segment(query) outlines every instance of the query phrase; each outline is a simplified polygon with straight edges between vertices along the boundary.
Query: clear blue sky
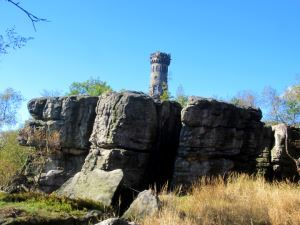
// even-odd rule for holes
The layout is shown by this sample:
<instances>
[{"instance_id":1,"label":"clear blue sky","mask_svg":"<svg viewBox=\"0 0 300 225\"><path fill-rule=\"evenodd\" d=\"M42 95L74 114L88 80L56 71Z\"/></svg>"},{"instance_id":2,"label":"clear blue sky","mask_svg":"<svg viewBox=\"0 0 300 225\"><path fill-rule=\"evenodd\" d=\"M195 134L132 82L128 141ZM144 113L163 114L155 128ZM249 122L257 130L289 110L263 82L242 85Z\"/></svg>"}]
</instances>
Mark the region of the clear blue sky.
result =
<instances>
[{"instance_id":1,"label":"clear blue sky","mask_svg":"<svg viewBox=\"0 0 300 225\"><path fill-rule=\"evenodd\" d=\"M0 57L0 90L10 87L20 91L27 100L40 95L43 89L67 91L70 84L74 81L83 81L92 76L106 81L116 90L125 89L148 92L150 67L149 62L149 54L157 50L168 52L172 54L171 70L170 90L174 96L178 86L183 85L186 95L213 96L226 97L234 95L239 91L249 89L260 92L264 86L270 85L281 91L295 81L296 74L300 73L300 0L184 0L153 0L149 1L135 0L39 0L20 1L23 6L38 16L46 18L52 22L37 24L37 32L34 32L30 22L23 13L4 1L0 0L0 32L3 33L5 29L14 26L21 35L35 37L23 48ZM23 119L27 117L25 103L21 111Z\"/></svg>"}]
</instances>

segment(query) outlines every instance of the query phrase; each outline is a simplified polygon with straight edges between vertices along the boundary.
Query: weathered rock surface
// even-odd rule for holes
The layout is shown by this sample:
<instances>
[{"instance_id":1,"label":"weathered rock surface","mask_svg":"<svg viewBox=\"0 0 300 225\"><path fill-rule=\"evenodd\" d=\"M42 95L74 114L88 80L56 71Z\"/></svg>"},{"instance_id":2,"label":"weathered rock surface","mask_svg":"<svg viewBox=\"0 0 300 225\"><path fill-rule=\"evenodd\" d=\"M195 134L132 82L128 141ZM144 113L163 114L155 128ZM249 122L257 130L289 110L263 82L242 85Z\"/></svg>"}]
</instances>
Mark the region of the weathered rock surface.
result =
<instances>
[{"instance_id":1,"label":"weathered rock surface","mask_svg":"<svg viewBox=\"0 0 300 225\"><path fill-rule=\"evenodd\" d=\"M27 160L23 169L20 174L16 175L9 184L9 185L3 188L6 192L13 193L28 191L42 191L46 193L50 193L55 190L59 188L69 178L73 176L76 172L80 171L86 155L66 155L60 152L56 152L56 154L52 154L47 156L39 155L41 156L36 155L35 157L30 156Z\"/></svg>"},{"instance_id":2,"label":"weathered rock surface","mask_svg":"<svg viewBox=\"0 0 300 225\"><path fill-rule=\"evenodd\" d=\"M156 214L159 210L161 206L161 203L158 197L154 194L152 190L146 190L142 192L141 191L137 197L132 203L127 211L123 214L122 218L127 220L134 219L142 219L146 217L147 216L152 216Z\"/></svg>"},{"instance_id":3,"label":"weathered rock surface","mask_svg":"<svg viewBox=\"0 0 300 225\"><path fill-rule=\"evenodd\" d=\"M298 173L297 171L300 167L298 169L297 167L300 157L300 131L297 129L289 127L284 124L279 124L271 127L274 133L275 144L271 151L271 162L275 177L281 179L285 178L298 177ZM286 150L286 143L288 148ZM286 142L286 138L288 138L287 142Z\"/></svg>"},{"instance_id":4,"label":"weathered rock surface","mask_svg":"<svg viewBox=\"0 0 300 225\"><path fill-rule=\"evenodd\" d=\"M138 151L151 151L153 148L153 144L155 140L157 125L157 117L155 103L151 98L143 94L135 92L125 92L121 93L111 93L104 95L102 95L96 110L97 116L95 120L94 128L90 140L93 146L93 147L106 148L120 148Z\"/></svg>"},{"instance_id":5,"label":"weathered rock surface","mask_svg":"<svg viewBox=\"0 0 300 225\"><path fill-rule=\"evenodd\" d=\"M28 178L29 189L35 189L49 193L57 189L67 180L80 170L89 151L90 146L89 139L91 134L96 114L95 109L99 97L77 96L68 96L66 97L59 97L39 98L29 101L28 105L28 109L31 115L34 119L26 124L24 129L20 133L19 139L20 144L35 147L40 152L45 152L39 157L28 161L23 171L24 175ZM13 190L17 188L9 188Z\"/></svg>"},{"instance_id":6,"label":"weathered rock surface","mask_svg":"<svg viewBox=\"0 0 300 225\"><path fill-rule=\"evenodd\" d=\"M36 137L38 130L42 134L46 133L49 135L52 133L57 132L58 144L57 148L67 153L76 154L88 151L90 145L89 140L92 130L96 114L95 112L95 108L98 101L98 97L79 96L69 96L65 97L55 97L32 99L28 104L28 109L34 120L28 123L20 136L20 142L25 145L34 146L41 143L36 141Z\"/></svg>"},{"instance_id":7,"label":"weathered rock surface","mask_svg":"<svg viewBox=\"0 0 300 225\"><path fill-rule=\"evenodd\" d=\"M100 148L98 149L92 149L90 154L87 157L83 166L82 171L87 173L95 169L99 169L107 171L111 171L117 169L122 169L125 175L123 181L123 185L127 187L138 187L143 180L145 180L146 173L149 162L150 155L149 153L137 152L121 149L106 149Z\"/></svg>"},{"instance_id":8,"label":"weathered rock surface","mask_svg":"<svg viewBox=\"0 0 300 225\"><path fill-rule=\"evenodd\" d=\"M84 171L91 171L96 168L108 171L115 169L122 169L124 173L124 187L131 189L144 189L150 184L156 182L161 183L166 182L171 178L173 163L178 143L178 139L181 125L180 120L180 115L181 107L176 102L169 102L157 103L151 98L143 93L135 92L128 92L116 93L112 92L101 96L96 111L97 115L95 120L93 132L90 139L92 144L90 152L85 161L83 168Z\"/></svg>"},{"instance_id":9,"label":"weathered rock surface","mask_svg":"<svg viewBox=\"0 0 300 225\"><path fill-rule=\"evenodd\" d=\"M45 192L49 193L59 188L66 180L68 178L72 176L81 169L83 163L86 155L74 155L61 153L57 153L48 156L45 160L45 163L41 169L41 172L39 176L39 180L35 180L39 183L39 188ZM25 171L25 175L33 175L39 172L37 171L33 171L28 168Z\"/></svg>"},{"instance_id":10,"label":"weathered rock surface","mask_svg":"<svg viewBox=\"0 0 300 225\"><path fill-rule=\"evenodd\" d=\"M180 142L175 165L174 177L173 184L187 184L195 181L199 176L221 175L233 170L238 171L254 171L256 164L255 158L260 154L263 138L263 124L260 120L262 116L261 111L250 108L241 108L227 103L221 102L211 99L193 97L189 99L189 103L187 107L182 110L182 118L183 126L181 130Z\"/></svg>"},{"instance_id":11,"label":"weathered rock surface","mask_svg":"<svg viewBox=\"0 0 300 225\"><path fill-rule=\"evenodd\" d=\"M84 199L96 201L101 203L106 206L110 206L112 202L118 188L121 184L123 177L123 173L121 169L111 171L109 172L97 169L95 169L86 174L82 172L77 173L75 176L70 179L59 189L55 192L59 195L74 199Z\"/></svg>"}]
</instances>

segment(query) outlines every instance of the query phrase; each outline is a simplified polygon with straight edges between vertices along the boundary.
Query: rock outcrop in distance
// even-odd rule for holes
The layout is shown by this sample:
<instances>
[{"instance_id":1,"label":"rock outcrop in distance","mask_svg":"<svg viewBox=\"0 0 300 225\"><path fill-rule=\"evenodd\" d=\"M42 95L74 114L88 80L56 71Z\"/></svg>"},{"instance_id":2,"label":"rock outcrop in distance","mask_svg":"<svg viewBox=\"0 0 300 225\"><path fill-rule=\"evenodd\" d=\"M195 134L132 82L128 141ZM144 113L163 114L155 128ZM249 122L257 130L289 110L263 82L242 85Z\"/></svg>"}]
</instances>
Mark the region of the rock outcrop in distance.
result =
<instances>
[{"instance_id":1,"label":"rock outcrop in distance","mask_svg":"<svg viewBox=\"0 0 300 225\"><path fill-rule=\"evenodd\" d=\"M48 153L42 156L45 163L38 167L34 166L35 160L29 161L23 171L28 183L16 182L7 190L18 191L17 187L24 186L29 190L34 189L49 193L56 191L60 194L74 198L88 198L113 205L121 198L124 210L138 193L152 186L160 187L167 183L174 186L181 185L188 186L202 176L224 175L231 172L260 173L270 179L275 177L281 179L289 178L294 179L299 179L295 162L291 157L298 159L300 155L300 129L286 127L289 135L285 136L280 135L280 129L269 127L261 122L262 114L259 109L237 107L231 104L214 100L197 97L191 97L187 106L183 110L178 103L171 101L158 102L149 96L139 92L124 91L119 93L113 92L104 94L98 97L78 96L33 99L28 104L28 108L33 118L22 131L19 139L21 144L35 147L38 151L44 149ZM287 142L290 152L286 153L285 146ZM287 136L288 140L284 141Z\"/></svg>"}]
</instances>

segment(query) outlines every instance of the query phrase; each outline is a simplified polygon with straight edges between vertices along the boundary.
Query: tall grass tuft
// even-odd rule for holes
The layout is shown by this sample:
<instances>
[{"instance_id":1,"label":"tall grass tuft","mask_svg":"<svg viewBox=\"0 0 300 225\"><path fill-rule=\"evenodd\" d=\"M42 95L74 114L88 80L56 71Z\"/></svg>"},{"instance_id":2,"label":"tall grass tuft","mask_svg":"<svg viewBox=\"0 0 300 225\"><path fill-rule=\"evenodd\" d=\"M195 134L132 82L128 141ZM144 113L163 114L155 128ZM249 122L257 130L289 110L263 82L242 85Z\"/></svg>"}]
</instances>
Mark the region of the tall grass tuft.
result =
<instances>
[{"instance_id":1,"label":"tall grass tuft","mask_svg":"<svg viewBox=\"0 0 300 225\"><path fill-rule=\"evenodd\" d=\"M211 179L207 178L203 178L193 186L190 192L186 195L181 196L175 192L167 193L161 193L160 197L164 203L162 209L156 216L146 218L140 223L144 225L197 225L201 224L206 225L300 225L300 184L291 183L287 181L278 183L280 182L269 183L261 177L256 177L245 175L231 175L226 181L221 177Z\"/></svg>"}]
</instances>

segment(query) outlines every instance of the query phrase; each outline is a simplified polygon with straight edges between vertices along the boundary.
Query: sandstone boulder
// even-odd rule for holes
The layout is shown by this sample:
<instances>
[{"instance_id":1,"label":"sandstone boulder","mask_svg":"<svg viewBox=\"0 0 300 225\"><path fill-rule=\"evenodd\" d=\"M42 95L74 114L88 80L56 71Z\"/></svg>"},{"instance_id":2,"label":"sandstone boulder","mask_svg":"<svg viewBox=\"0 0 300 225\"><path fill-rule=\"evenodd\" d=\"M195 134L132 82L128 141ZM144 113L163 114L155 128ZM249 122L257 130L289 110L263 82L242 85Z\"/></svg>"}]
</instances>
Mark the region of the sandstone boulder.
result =
<instances>
[{"instance_id":1,"label":"sandstone boulder","mask_svg":"<svg viewBox=\"0 0 300 225\"><path fill-rule=\"evenodd\" d=\"M159 211L161 204L161 203L158 197L154 194L152 190L146 190L142 192L137 196L137 197L132 203L127 211L123 214L122 218L130 220L131 219L142 219L146 217L147 216L152 216Z\"/></svg>"},{"instance_id":2,"label":"sandstone boulder","mask_svg":"<svg viewBox=\"0 0 300 225\"><path fill-rule=\"evenodd\" d=\"M56 193L59 195L75 199L83 199L95 201L99 202L106 206L111 206L112 202L118 188L121 184L123 177L123 173L121 169L111 171L109 172L97 169L95 169L86 174L82 172L77 173L77 174L66 182L62 187L58 189Z\"/></svg>"},{"instance_id":3,"label":"sandstone boulder","mask_svg":"<svg viewBox=\"0 0 300 225\"><path fill-rule=\"evenodd\" d=\"M105 148L119 148L138 151L152 151L156 136L157 124L157 117L155 103L150 97L144 94L136 92L123 92L119 93L109 93L101 96L96 109L97 116L94 125L93 131L90 140L94 147Z\"/></svg>"}]
</instances>

